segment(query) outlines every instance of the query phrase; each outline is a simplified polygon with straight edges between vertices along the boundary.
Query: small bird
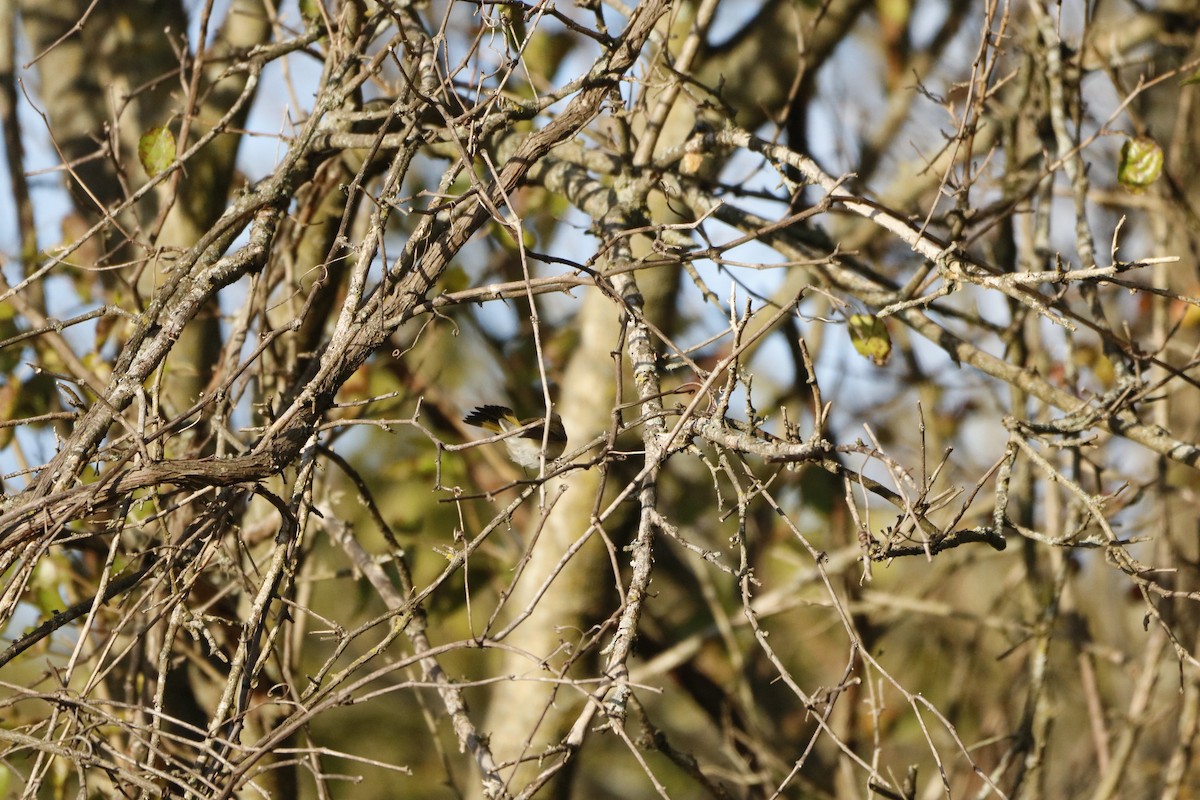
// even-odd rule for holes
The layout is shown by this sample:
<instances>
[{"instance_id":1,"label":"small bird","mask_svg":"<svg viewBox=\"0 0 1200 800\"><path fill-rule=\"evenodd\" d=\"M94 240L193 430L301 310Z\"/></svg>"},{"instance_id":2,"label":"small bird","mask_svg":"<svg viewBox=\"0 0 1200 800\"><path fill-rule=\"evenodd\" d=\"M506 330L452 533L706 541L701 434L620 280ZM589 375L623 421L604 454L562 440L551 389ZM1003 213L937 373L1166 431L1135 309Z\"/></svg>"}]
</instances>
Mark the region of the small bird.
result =
<instances>
[{"instance_id":1,"label":"small bird","mask_svg":"<svg viewBox=\"0 0 1200 800\"><path fill-rule=\"evenodd\" d=\"M474 409L463 419L465 423L483 428L498 433L523 430L504 439L504 444L511 460L523 468L536 470L540 466L545 423L542 417L519 420L511 408L497 405L484 405ZM567 435L559 414L551 413L545 456L547 462L555 460L565 451Z\"/></svg>"}]
</instances>

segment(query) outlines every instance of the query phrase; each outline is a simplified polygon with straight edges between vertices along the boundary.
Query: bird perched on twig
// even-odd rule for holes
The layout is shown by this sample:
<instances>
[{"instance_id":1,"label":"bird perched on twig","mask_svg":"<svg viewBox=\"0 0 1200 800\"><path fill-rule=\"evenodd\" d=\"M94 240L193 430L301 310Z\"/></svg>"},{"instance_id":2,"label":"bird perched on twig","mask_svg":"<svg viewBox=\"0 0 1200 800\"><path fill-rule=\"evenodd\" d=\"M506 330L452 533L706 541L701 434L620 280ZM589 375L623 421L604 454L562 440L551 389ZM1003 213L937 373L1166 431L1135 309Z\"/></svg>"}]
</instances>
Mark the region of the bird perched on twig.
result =
<instances>
[{"instance_id":1,"label":"bird perched on twig","mask_svg":"<svg viewBox=\"0 0 1200 800\"><path fill-rule=\"evenodd\" d=\"M546 443L545 458L547 462L555 460L565 451L567 435L561 419L558 414L552 412L547 435L544 417L539 417L519 420L511 408L497 405L484 405L474 409L463 419L465 423L503 434L512 434L502 440L511 460L523 468L537 470L540 466L544 435Z\"/></svg>"}]
</instances>

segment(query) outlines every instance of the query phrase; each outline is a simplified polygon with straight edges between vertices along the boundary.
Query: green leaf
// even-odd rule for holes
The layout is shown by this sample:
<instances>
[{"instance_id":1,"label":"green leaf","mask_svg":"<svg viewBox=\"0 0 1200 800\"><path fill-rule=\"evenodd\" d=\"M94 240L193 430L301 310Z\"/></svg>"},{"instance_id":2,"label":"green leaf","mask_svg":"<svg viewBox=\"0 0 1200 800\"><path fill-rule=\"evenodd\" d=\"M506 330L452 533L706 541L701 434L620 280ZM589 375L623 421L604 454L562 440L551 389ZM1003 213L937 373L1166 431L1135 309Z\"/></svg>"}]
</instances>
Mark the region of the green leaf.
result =
<instances>
[{"instance_id":1,"label":"green leaf","mask_svg":"<svg viewBox=\"0 0 1200 800\"><path fill-rule=\"evenodd\" d=\"M1200 83L1200 71L1198 71L1189 77L1182 80L1180 86L1186 86Z\"/></svg>"},{"instance_id":2,"label":"green leaf","mask_svg":"<svg viewBox=\"0 0 1200 800\"><path fill-rule=\"evenodd\" d=\"M1163 152L1154 140L1148 137L1135 137L1127 140L1122 148L1118 172L1118 181L1127 190L1136 194L1142 193L1161 175L1163 164Z\"/></svg>"},{"instance_id":3,"label":"green leaf","mask_svg":"<svg viewBox=\"0 0 1200 800\"><path fill-rule=\"evenodd\" d=\"M872 359L876 366L884 366L890 358L892 347L890 336L883 321L872 315L856 315L849 316L849 326L851 342L856 351L862 356Z\"/></svg>"},{"instance_id":4,"label":"green leaf","mask_svg":"<svg viewBox=\"0 0 1200 800\"><path fill-rule=\"evenodd\" d=\"M168 168L175 159L176 151L176 140L171 131L165 126L157 126L146 133L139 139L138 150L138 157L147 175L152 178Z\"/></svg>"},{"instance_id":5,"label":"green leaf","mask_svg":"<svg viewBox=\"0 0 1200 800\"><path fill-rule=\"evenodd\" d=\"M45 558L39 561L33 572L29 585L31 592L31 601L46 616L52 615L65 608L67 604L64 599L63 592L65 576L70 572L63 572L57 560L52 558Z\"/></svg>"},{"instance_id":6,"label":"green leaf","mask_svg":"<svg viewBox=\"0 0 1200 800\"><path fill-rule=\"evenodd\" d=\"M912 0L877 0L876 11L880 20L894 26L906 26L912 14Z\"/></svg>"},{"instance_id":7,"label":"green leaf","mask_svg":"<svg viewBox=\"0 0 1200 800\"><path fill-rule=\"evenodd\" d=\"M312 29L320 31L324 29L326 16L319 0L299 0L299 9L302 17L306 25Z\"/></svg>"}]
</instances>

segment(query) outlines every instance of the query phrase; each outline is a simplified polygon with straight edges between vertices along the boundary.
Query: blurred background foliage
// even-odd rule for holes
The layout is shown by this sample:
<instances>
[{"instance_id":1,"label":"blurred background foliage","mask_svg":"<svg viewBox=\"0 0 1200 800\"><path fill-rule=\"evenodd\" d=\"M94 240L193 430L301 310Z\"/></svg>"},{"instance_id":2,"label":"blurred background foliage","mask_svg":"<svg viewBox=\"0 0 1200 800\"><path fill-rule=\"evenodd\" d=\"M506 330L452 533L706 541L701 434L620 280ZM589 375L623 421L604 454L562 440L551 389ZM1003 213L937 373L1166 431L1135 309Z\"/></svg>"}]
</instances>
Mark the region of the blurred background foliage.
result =
<instances>
[{"instance_id":1,"label":"blurred background foliage","mask_svg":"<svg viewBox=\"0 0 1200 800\"><path fill-rule=\"evenodd\" d=\"M75 1L0 0L0 103L9 190L0 201L0 457L4 494L0 517L0 792L15 796L394 797L1190 797L1197 769L1197 342L1196 87L1200 14L1191 2L972 3L961 0L502 2L365 0ZM461 419L483 403L510 405L522 419L557 412L569 433L568 458L532 475Z\"/></svg>"}]
</instances>

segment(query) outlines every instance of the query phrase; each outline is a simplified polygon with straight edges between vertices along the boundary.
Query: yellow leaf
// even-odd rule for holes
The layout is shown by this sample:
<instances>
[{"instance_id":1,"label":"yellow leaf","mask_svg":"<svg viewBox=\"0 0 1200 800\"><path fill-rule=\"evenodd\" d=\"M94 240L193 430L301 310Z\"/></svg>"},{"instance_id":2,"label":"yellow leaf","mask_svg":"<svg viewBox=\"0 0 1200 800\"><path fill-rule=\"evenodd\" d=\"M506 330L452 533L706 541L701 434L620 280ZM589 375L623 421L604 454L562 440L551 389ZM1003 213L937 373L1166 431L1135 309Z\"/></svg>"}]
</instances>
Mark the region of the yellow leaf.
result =
<instances>
[{"instance_id":1,"label":"yellow leaf","mask_svg":"<svg viewBox=\"0 0 1200 800\"><path fill-rule=\"evenodd\" d=\"M856 315L849 316L849 326L851 342L855 349L860 355L872 359L876 366L884 366L890 358L892 347L890 336L883 321L872 315Z\"/></svg>"},{"instance_id":2,"label":"yellow leaf","mask_svg":"<svg viewBox=\"0 0 1200 800\"><path fill-rule=\"evenodd\" d=\"M139 139L138 148L138 157L147 175L152 178L168 168L175 159L176 151L176 142L173 134L166 126L158 126L148 131Z\"/></svg>"},{"instance_id":3,"label":"yellow leaf","mask_svg":"<svg viewBox=\"0 0 1200 800\"><path fill-rule=\"evenodd\" d=\"M1135 137L1127 140L1122 148L1118 169L1118 181L1124 188L1132 193L1139 194L1151 185L1161 174L1163 166L1163 152L1154 140L1148 137Z\"/></svg>"}]
</instances>

